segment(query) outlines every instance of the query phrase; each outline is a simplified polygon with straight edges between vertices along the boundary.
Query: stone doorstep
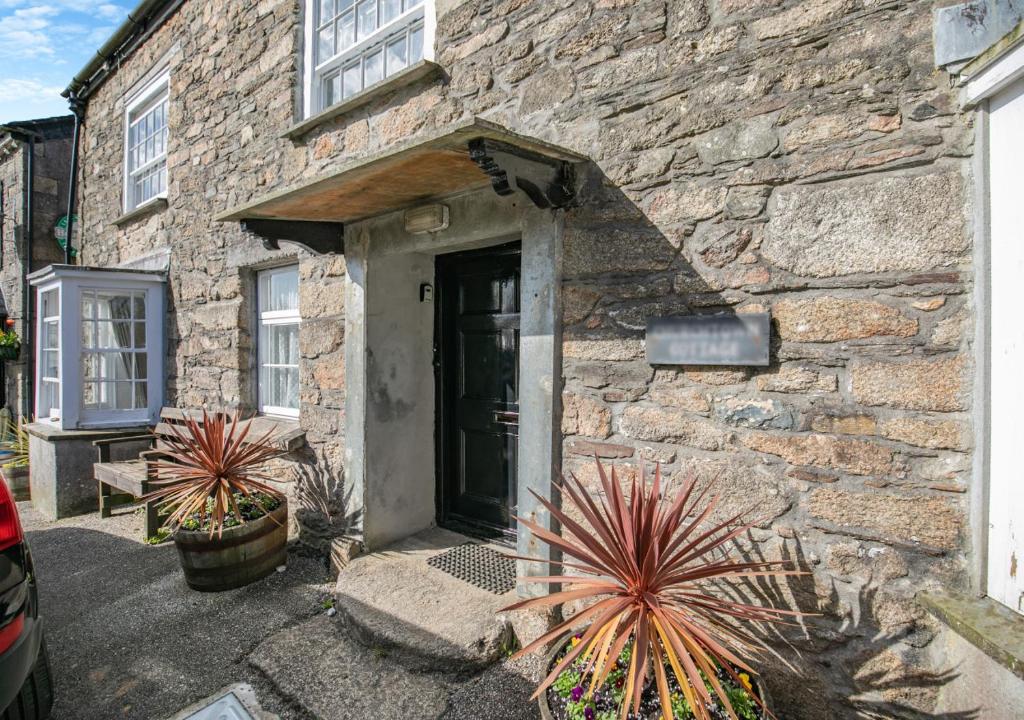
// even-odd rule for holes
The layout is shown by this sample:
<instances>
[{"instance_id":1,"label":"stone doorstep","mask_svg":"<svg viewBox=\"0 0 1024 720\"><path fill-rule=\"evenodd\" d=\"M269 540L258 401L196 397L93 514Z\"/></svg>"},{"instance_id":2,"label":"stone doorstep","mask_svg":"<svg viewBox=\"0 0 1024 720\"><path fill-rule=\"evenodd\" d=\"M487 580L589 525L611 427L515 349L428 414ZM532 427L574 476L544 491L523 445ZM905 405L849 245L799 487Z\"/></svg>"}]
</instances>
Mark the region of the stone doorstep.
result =
<instances>
[{"instance_id":1,"label":"stone doorstep","mask_svg":"<svg viewBox=\"0 0 1024 720\"><path fill-rule=\"evenodd\" d=\"M1024 680L1024 617L988 598L969 597L944 593L920 593L917 598L928 611L960 636L1018 677Z\"/></svg>"},{"instance_id":2,"label":"stone doorstep","mask_svg":"<svg viewBox=\"0 0 1024 720\"><path fill-rule=\"evenodd\" d=\"M509 618L498 614L499 610L515 600L515 592L496 595L473 586L426 564L429 558L470 540L465 536L438 528L432 528L401 541L381 551L358 557L339 573L336 589L336 607L348 630L365 646L385 651L404 666L415 671L444 671L453 676L464 676L477 672L499 660L512 643L513 633Z\"/></svg>"}]
</instances>

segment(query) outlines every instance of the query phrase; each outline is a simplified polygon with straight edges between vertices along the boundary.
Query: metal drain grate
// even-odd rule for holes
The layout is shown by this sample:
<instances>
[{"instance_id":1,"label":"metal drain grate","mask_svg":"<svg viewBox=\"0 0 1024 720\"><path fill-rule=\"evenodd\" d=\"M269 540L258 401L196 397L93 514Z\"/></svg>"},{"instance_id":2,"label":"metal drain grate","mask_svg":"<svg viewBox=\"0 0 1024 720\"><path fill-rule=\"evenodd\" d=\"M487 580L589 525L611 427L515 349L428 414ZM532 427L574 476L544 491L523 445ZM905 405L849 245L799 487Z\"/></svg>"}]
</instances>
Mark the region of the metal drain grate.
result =
<instances>
[{"instance_id":1,"label":"metal drain grate","mask_svg":"<svg viewBox=\"0 0 1024 720\"><path fill-rule=\"evenodd\" d=\"M252 716L233 693L229 693L191 715L185 720L254 720Z\"/></svg>"},{"instance_id":2,"label":"metal drain grate","mask_svg":"<svg viewBox=\"0 0 1024 720\"><path fill-rule=\"evenodd\" d=\"M427 564L465 582L495 594L503 594L514 589L516 581L516 565L514 560L478 543L468 542L428 559Z\"/></svg>"}]
</instances>

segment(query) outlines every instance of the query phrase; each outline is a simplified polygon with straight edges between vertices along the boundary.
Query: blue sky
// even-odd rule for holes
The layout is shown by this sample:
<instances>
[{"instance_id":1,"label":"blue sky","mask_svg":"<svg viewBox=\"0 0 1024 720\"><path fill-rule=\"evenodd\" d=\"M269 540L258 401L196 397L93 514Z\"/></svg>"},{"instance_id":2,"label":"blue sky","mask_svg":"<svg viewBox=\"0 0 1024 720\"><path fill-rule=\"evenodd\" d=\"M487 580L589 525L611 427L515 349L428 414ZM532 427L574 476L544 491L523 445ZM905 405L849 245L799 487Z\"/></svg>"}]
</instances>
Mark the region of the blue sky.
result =
<instances>
[{"instance_id":1,"label":"blue sky","mask_svg":"<svg viewBox=\"0 0 1024 720\"><path fill-rule=\"evenodd\" d=\"M66 102L59 94L77 72L127 16L138 0L111 0L107 2L92 2L88 0L53 0L46 2L31 0L0 0L0 122L47 117L69 113Z\"/></svg>"}]
</instances>

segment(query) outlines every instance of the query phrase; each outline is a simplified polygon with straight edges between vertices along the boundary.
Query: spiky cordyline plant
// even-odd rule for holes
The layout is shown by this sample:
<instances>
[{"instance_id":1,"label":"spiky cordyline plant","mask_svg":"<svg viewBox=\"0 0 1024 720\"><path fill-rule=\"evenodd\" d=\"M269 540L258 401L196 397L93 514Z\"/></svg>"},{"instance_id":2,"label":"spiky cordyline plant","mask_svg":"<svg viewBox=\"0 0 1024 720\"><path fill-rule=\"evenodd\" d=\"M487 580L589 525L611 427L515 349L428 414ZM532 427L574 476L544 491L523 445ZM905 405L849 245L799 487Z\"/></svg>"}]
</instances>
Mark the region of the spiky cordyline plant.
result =
<instances>
[{"instance_id":1,"label":"spiky cordyline plant","mask_svg":"<svg viewBox=\"0 0 1024 720\"><path fill-rule=\"evenodd\" d=\"M234 493L246 496L258 491L279 498L280 493L264 481L272 479L260 469L269 460L282 454L271 438L273 429L260 437L249 440L251 422L243 421L237 410L231 418L224 412L209 413L204 409L201 423L189 416L185 416L183 426L170 425L174 437L165 437L160 459L147 461L157 477L151 482L160 487L143 498L171 511L163 526L175 531L191 515L198 513L201 525L210 518L210 537L222 534L225 520L229 513L243 523ZM208 508L210 498L213 504Z\"/></svg>"},{"instance_id":2,"label":"spiky cordyline plant","mask_svg":"<svg viewBox=\"0 0 1024 720\"><path fill-rule=\"evenodd\" d=\"M565 531L561 537L528 519L516 518L539 539L560 550L567 559L556 563L573 574L523 578L528 582L568 584L570 589L513 604L504 610L559 605L571 601L592 601L590 605L523 649L520 656L544 646L570 629L586 625L579 640L536 689L535 699L580 657L585 663L583 676L590 675L588 697L604 683L626 645L634 645L624 685L622 719L633 709L639 713L642 693L653 671L664 720L674 720L666 667L670 668L697 720L711 720L712 692L732 720L738 718L716 674L717 665L742 688L737 669L756 674L738 655L737 649L757 650L755 637L737 627L735 621L774 622L802 613L744 604L707 593L708 585L724 579L803 574L779 569L781 562L736 562L729 557L733 541L757 523L744 522L745 511L713 525L706 522L718 504L718 495L703 505L710 486L698 492L695 477L685 482L671 501L663 494L660 466L650 484L644 476L633 478L629 500L624 495L613 467L610 476L598 460L598 471L604 497L598 500L572 475L557 484L565 500L577 509L587 525L578 522L551 501L533 493Z\"/></svg>"}]
</instances>

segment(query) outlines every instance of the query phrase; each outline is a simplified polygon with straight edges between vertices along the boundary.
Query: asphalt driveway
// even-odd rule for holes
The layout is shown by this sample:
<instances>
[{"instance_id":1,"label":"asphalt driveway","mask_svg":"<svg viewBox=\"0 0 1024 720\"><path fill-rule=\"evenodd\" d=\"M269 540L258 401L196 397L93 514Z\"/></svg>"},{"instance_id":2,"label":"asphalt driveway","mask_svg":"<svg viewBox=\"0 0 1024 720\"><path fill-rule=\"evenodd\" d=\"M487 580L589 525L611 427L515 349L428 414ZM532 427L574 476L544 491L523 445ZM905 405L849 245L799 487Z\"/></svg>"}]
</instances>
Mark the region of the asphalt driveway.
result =
<instances>
[{"instance_id":1,"label":"asphalt driveway","mask_svg":"<svg viewBox=\"0 0 1024 720\"><path fill-rule=\"evenodd\" d=\"M321 604L332 590L324 563L290 553L286 570L248 587L222 593L206 594L193 591L185 585L173 545L150 546L142 542L142 515L134 511L103 520L95 514L53 522L45 521L27 502L18 505L36 566L46 633L56 687L55 720L162 719L234 682L252 683L264 708L287 719L309 717L276 694L273 689L245 660L264 638L324 612Z\"/></svg>"}]
</instances>

